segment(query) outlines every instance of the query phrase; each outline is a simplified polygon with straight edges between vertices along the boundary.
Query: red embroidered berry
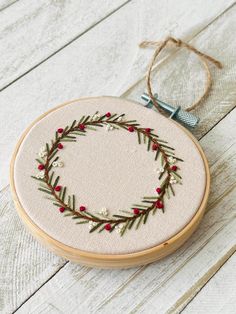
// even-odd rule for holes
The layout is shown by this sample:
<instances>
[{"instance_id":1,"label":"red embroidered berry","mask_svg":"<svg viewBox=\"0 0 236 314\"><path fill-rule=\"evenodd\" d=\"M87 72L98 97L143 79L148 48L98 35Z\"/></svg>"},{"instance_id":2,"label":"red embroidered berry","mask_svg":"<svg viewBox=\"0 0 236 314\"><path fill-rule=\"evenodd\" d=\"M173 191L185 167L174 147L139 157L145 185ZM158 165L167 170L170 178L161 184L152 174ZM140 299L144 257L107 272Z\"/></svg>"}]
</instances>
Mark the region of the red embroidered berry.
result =
<instances>
[{"instance_id":1,"label":"red embroidered berry","mask_svg":"<svg viewBox=\"0 0 236 314\"><path fill-rule=\"evenodd\" d=\"M83 124L79 124L79 128L80 130L84 130L85 129L85 125Z\"/></svg>"},{"instance_id":2,"label":"red embroidered berry","mask_svg":"<svg viewBox=\"0 0 236 314\"><path fill-rule=\"evenodd\" d=\"M111 229L111 224L107 223L109 224L106 224L104 228L106 229L104 230L110 231Z\"/></svg>"},{"instance_id":3,"label":"red embroidered berry","mask_svg":"<svg viewBox=\"0 0 236 314\"><path fill-rule=\"evenodd\" d=\"M61 143L59 143L57 147L59 148L57 149L63 149L63 144Z\"/></svg>"},{"instance_id":4,"label":"red embroidered berry","mask_svg":"<svg viewBox=\"0 0 236 314\"><path fill-rule=\"evenodd\" d=\"M158 200L155 205L157 209L158 208L160 209L164 208L164 207L163 203L159 200Z\"/></svg>"},{"instance_id":5,"label":"red embroidered berry","mask_svg":"<svg viewBox=\"0 0 236 314\"><path fill-rule=\"evenodd\" d=\"M149 128L145 128L145 132L148 133L152 132L151 131L151 129Z\"/></svg>"},{"instance_id":6,"label":"red embroidered berry","mask_svg":"<svg viewBox=\"0 0 236 314\"><path fill-rule=\"evenodd\" d=\"M42 170L46 167L42 164L39 164L38 169L40 170Z\"/></svg>"},{"instance_id":7,"label":"red embroidered berry","mask_svg":"<svg viewBox=\"0 0 236 314\"><path fill-rule=\"evenodd\" d=\"M133 211L134 214L137 215L138 215L140 211L139 210L138 208L134 208Z\"/></svg>"},{"instance_id":8,"label":"red embroidered berry","mask_svg":"<svg viewBox=\"0 0 236 314\"><path fill-rule=\"evenodd\" d=\"M106 115L106 117L111 117L111 113L109 112L107 112Z\"/></svg>"},{"instance_id":9,"label":"red embroidered berry","mask_svg":"<svg viewBox=\"0 0 236 314\"><path fill-rule=\"evenodd\" d=\"M157 189L156 187L156 191L159 195L162 191L162 190L159 186Z\"/></svg>"},{"instance_id":10,"label":"red embroidered berry","mask_svg":"<svg viewBox=\"0 0 236 314\"><path fill-rule=\"evenodd\" d=\"M64 207L60 207L59 210L62 214L65 210L65 208Z\"/></svg>"},{"instance_id":11,"label":"red embroidered berry","mask_svg":"<svg viewBox=\"0 0 236 314\"><path fill-rule=\"evenodd\" d=\"M61 186L57 186L53 189L57 192L61 191L62 187Z\"/></svg>"},{"instance_id":12,"label":"red embroidered berry","mask_svg":"<svg viewBox=\"0 0 236 314\"><path fill-rule=\"evenodd\" d=\"M154 151L158 149L158 144L154 143L152 146L152 150L154 150Z\"/></svg>"},{"instance_id":13,"label":"red embroidered berry","mask_svg":"<svg viewBox=\"0 0 236 314\"><path fill-rule=\"evenodd\" d=\"M59 133L63 133L64 129L63 131L63 128L58 128L57 132Z\"/></svg>"},{"instance_id":14,"label":"red embroidered berry","mask_svg":"<svg viewBox=\"0 0 236 314\"><path fill-rule=\"evenodd\" d=\"M134 132L134 127L133 126L129 126L128 129L129 132Z\"/></svg>"},{"instance_id":15,"label":"red embroidered berry","mask_svg":"<svg viewBox=\"0 0 236 314\"><path fill-rule=\"evenodd\" d=\"M171 167L171 170L176 171L177 169L177 165L176 167L175 165Z\"/></svg>"},{"instance_id":16,"label":"red embroidered berry","mask_svg":"<svg viewBox=\"0 0 236 314\"><path fill-rule=\"evenodd\" d=\"M86 209L86 207L84 206L80 206L80 211L85 211Z\"/></svg>"}]
</instances>

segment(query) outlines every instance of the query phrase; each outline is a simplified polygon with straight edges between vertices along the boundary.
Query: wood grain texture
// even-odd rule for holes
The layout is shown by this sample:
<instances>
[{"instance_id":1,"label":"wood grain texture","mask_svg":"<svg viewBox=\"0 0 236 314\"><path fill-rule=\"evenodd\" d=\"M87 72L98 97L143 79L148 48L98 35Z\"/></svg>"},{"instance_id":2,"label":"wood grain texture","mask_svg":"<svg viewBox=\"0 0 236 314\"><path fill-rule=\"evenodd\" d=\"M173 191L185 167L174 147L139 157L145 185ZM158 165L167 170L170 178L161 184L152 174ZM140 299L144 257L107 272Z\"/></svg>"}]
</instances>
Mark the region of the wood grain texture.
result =
<instances>
[{"instance_id":1,"label":"wood grain texture","mask_svg":"<svg viewBox=\"0 0 236 314\"><path fill-rule=\"evenodd\" d=\"M78 313L86 312L91 313L109 312L118 313L165 313L180 310L197 292L223 263L235 249L236 216L234 210L236 197L236 188L234 179L236 172L234 161L236 146L236 139L232 142L228 141L235 132L236 109L230 114L213 129L215 133L214 138L221 137L223 143L221 153L219 147L217 157L211 149L206 151L207 155L212 151L209 158L212 162L212 190L209 210L199 228L186 244L175 253L159 262L141 268L122 271L89 269L69 263L47 283L26 303L19 309L18 313L24 313L30 311L37 313L44 311L50 313L54 307L63 312ZM210 132L201 142L204 148L215 145L215 141L210 141ZM224 185L223 197L219 198L219 184ZM70 304L65 304L64 299L70 299ZM223 169L223 164L225 170L219 174L219 169Z\"/></svg>"},{"instance_id":2,"label":"wood grain texture","mask_svg":"<svg viewBox=\"0 0 236 314\"><path fill-rule=\"evenodd\" d=\"M224 265L216 274L203 288L191 303L184 309L183 314L196 314L194 313L202 314L206 313L211 314L223 313L226 314L231 314L235 312L236 304L236 294L235 296L236 286L235 277L231 274L235 274L236 264L236 254L235 254L229 258L229 259Z\"/></svg>"},{"instance_id":3,"label":"wood grain texture","mask_svg":"<svg viewBox=\"0 0 236 314\"><path fill-rule=\"evenodd\" d=\"M127 2L124 0L117 0L113 1L103 0L98 1L74 0L67 1L43 0L33 1L21 0L7 10L0 13L0 52L1 56L0 71L0 90L28 71L36 66L71 42L78 38L84 33L93 27L100 21Z\"/></svg>"},{"instance_id":4,"label":"wood grain texture","mask_svg":"<svg viewBox=\"0 0 236 314\"><path fill-rule=\"evenodd\" d=\"M142 77L145 70L152 51L139 49L138 44L141 40L148 38L162 38L165 29L164 34L173 29L173 23L181 23L175 29L174 36L184 38L190 38L205 29L207 25L232 4L229 0L224 3L220 0L206 2L202 0L194 1L189 8L189 0L181 1L181 6L172 0L167 5L165 0L159 1L149 0L149 6L145 5L146 2L132 1L68 46L0 93L0 113L2 128L2 135L0 139L0 146L4 145L4 150L0 155L0 166L1 178L0 187L4 187L8 182L8 175L9 159L19 136L31 121L44 112L59 103L83 96L111 95L118 96L126 90L132 84ZM135 87L136 95L128 96L138 100L144 88L144 81L140 89ZM149 20L154 21L151 34L146 27L144 32L140 32ZM208 34L207 43L212 35L213 29ZM190 96L196 86L191 86ZM8 59L5 51L2 59ZM223 25L233 23L226 20ZM162 17L167 14L168 10L168 19ZM11 120L11 126L5 122ZM218 44L211 49L216 49ZM212 39L210 45L214 45ZM224 51L220 49L222 56ZM188 36L185 34L188 29ZM179 77L176 82L180 82Z\"/></svg>"},{"instance_id":5,"label":"wood grain texture","mask_svg":"<svg viewBox=\"0 0 236 314\"><path fill-rule=\"evenodd\" d=\"M49 279L52 274L58 271L65 262L65 260L58 258L47 250L34 240L30 234L24 228L21 221L15 212L14 207L9 188L7 188L1 193L0 200L0 216L1 234L0 257L1 261L0 266L0 313L8 313L15 309L21 302L27 298L43 283Z\"/></svg>"},{"instance_id":6,"label":"wood grain texture","mask_svg":"<svg viewBox=\"0 0 236 314\"><path fill-rule=\"evenodd\" d=\"M5 9L6 9L18 1L19 0L0 0L0 12L4 10Z\"/></svg>"}]
</instances>

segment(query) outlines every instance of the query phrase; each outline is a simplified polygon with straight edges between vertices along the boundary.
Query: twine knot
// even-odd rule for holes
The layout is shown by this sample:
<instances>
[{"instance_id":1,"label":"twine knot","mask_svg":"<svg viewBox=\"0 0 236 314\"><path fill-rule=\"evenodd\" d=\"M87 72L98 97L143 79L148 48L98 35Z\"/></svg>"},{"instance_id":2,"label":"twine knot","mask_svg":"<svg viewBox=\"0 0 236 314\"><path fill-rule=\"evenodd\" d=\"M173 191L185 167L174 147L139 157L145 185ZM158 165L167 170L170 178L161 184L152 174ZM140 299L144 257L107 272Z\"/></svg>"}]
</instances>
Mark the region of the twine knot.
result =
<instances>
[{"instance_id":1,"label":"twine knot","mask_svg":"<svg viewBox=\"0 0 236 314\"><path fill-rule=\"evenodd\" d=\"M190 111L196 108L209 94L210 89L212 84L212 78L207 61L212 63L220 69L223 67L219 61L204 53L203 53L187 43L182 41L182 40L171 37L167 37L164 41L160 42L149 41L145 41L141 42L139 46L142 48L150 47L154 47L156 48L149 67L147 75L147 89L149 96L157 110L163 112L158 105L158 101L155 98L152 92L151 81L151 73L156 60L158 56L168 43L172 43L179 48L181 47L185 48L194 53L199 57L203 64L206 72L207 78L204 91L201 97L196 101L192 105L185 110Z\"/></svg>"}]
</instances>

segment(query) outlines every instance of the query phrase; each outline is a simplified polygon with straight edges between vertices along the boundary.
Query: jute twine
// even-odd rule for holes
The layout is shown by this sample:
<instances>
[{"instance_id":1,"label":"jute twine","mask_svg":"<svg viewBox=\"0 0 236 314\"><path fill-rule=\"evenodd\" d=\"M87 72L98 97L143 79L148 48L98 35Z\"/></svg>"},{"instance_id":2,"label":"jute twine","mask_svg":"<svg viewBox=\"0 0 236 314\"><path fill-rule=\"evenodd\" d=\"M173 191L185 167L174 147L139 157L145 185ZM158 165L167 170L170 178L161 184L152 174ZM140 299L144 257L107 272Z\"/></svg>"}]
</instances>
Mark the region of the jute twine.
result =
<instances>
[{"instance_id":1,"label":"jute twine","mask_svg":"<svg viewBox=\"0 0 236 314\"><path fill-rule=\"evenodd\" d=\"M200 98L198 99L191 105L185 111L190 111L196 108L208 95L211 88L212 82L212 78L210 70L208 65L208 61L212 63L220 69L222 68L222 64L218 61L210 56L201 52L191 45L179 39L176 39L172 37L168 37L167 39L161 42L147 41L143 41L140 45L141 48L152 47L156 47L156 49L150 63L147 74L147 91L154 105L158 111L163 112L158 105L158 101L155 98L152 91L151 78L151 73L156 60L161 51L166 47L168 43L171 43L178 47L186 48L196 54L200 59L204 66L206 74L206 81L204 91Z\"/></svg>"}]
</instances>

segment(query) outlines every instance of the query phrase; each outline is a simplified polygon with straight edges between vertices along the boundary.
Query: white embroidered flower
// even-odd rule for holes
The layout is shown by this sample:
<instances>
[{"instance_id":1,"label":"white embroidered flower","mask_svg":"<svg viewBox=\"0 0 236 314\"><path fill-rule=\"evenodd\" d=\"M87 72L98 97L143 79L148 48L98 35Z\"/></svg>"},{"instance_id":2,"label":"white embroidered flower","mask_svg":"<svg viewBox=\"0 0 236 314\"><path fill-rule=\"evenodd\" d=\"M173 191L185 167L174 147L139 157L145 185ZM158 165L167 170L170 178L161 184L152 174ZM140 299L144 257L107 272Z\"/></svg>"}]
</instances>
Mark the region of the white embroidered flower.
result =
<instances>
[{"instance_id":1,"label":"white embroidered flower","mask_svg":"<svg viewBox=\"0 0 236 314\"><path fill-rule=\"evenodd\" d=\"M116 232L120 234L123 230L124 226L123 224L120 224L115 227Z\"/></svg>"},{"instance_id":2,"label":"white embroidered flower","mask_svg":"<svg viewBox=\"0 0 236 314\"><path fill-rule=\"evenodd\" d=\"M93 221L89 221L89 225L88 223L89 227L90 230L97 225L97 223Z\"/></svg>"},{"instance_id":3,"label":"white embroidered flower","mask_svg":"<svg viewBox=\"0 0 236 314\"><path fill-rule=\"evenodd\" d=\"M177 181L174 176L170 176L170 182L169 180L170 184L176 184L177 182Z\"/></svg>"},{"instance_id":4,"label":"white embroidered flower","mask_svg":"<svg viewBox=\"0 0 236 314\"><path fill-rule=\"evenodd\" d=\"M174 164L176 161L177 160L173 157L171 156L167 158L167 160L170 164Z\"/></svg>"},{"instance_id":5,"label":"white embroidered flower","mask_svg":"<svg viewBox=\"0 0 236 314\"><path fill-rule=\"evenodd\" d=\"M158 174L159 175L165 171L166 170L162 167L156 169L155 170Z\"/></svg>"},{"instance_id":6,"label":"white embroidered flower","mask_svg":"<svg viewBox=\"0 0 236 314\"><path fill-rule=\"evenodd\" d=\"M45 170L42 170L36 174L36 177L39 179L43 179L45 176Z\"/></svg>"},{"instance_id":7,"label":"white embroidered flower","mask_svg":"<svg viewBox=\"0 0 236 314\"><path fill-rule=\"evenodd\" d=\"M43 152L39 152L38 156L39 154L39 157L43 158L47 156L47 152L45 151Z\"/></svg>"},{"instance_id":8,"label":"white embroidered flower","mask_svg":"<svg viewBox=\"0 0 236 314\"><path fill-rule=\"evenodd\" d=\"M108 208L102 208L99 213L101 215L105 217L107 217L109 213L110 212L106 209Z\"/></svg>"},{"instance_id":9,"label":"white embroidered flower","mask_svg":"<svg viewBox=\"0 0 236 314\"><path fill-rule=\"evenodd\" d=\"M64 165L65 164L61 161L54 161L52 164L53 167L63 167Z\"/></svg>"},{"instance_id":10,"label":"white embroidered flower","mask_svg":"<svg viewBox=\"0 0 236 314\"><path fill-rule=\"evenodd\" d=\"M109 131L114 129L114 128L111 124L107 124L106 129L106 131Z\"/></svg>"}]
</instances>

